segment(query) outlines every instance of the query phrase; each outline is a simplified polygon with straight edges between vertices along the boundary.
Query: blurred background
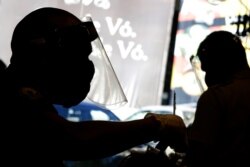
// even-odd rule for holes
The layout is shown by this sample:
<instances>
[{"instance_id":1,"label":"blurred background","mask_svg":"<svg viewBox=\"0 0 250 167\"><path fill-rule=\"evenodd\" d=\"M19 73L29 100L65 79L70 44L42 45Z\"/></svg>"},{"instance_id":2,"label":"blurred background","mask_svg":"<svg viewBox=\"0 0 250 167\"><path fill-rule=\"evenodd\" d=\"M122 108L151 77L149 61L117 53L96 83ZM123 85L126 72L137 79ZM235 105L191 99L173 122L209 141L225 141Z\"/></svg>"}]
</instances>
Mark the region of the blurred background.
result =
<instances>
[{"instance_id":1,"label":"blurred background","mask_svg":"<svg viewBox=\"0 0 250 167\"><path fill-rule=\"evenodd\" d=\"M0 0L0 21L2 26L0 26L0 57L8 66L11 54L10 43L12 33L16 24L27 14L35 9L42 7L56 7L64 9L76 15L81 19L86 16L91 16L103 43L118 78L128 100L127 104L121 107L113 109L102 108L88 103L84 101L77 106L67 109L60 106L56 106L60 115L71 121L98 120L125 121L143 118L146 113L150 112L166 114L172 114L175 107L175 113L181 116L184 120L187 126L191 124L193 120L197 100L202 92L200 89L190 62L190 56L196 54L196 50L199 44L204 37L214 30L226 30L239 35L243 42L250 62L250 0L127 0L125 1L119 0L14 0ZM68 166L115 166L119 161L127 152L115 156L100 160L93 161L65 162ZM76 79L71 82L77 82L77 77Z\"/></svg>"}]
</instances>

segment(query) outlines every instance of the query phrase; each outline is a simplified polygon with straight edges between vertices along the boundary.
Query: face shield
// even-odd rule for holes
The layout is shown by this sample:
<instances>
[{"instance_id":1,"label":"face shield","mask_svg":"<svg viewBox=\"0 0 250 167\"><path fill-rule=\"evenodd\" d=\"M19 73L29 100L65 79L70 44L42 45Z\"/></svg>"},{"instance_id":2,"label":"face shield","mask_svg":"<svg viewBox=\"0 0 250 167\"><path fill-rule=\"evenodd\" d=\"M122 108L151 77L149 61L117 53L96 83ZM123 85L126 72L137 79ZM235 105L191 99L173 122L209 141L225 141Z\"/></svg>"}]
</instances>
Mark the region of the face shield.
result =
<instances>
[{"instance_id":1,"label":"face shield","mask_svg":"<svg viewBox=\"0 0 250 167\"><path fill-rule=\"evenodd\" d=\"M190 62L192 66L193 71L195 75L196 80L200 89L201 93L203 93L207 88L205 81L205 73L206 72L202 71L201 66L201 62L198 56L196 55L197 56L192 55L190 58Z\"/></svg>"},{"instance_id":2,"label":"face shield","mask_svg":"<svg viewBox=\"0 0 250 167\"><path fill-rule=\"evenodd\" d=\"M113 68L98 34L93 23L92 19L89 17L85 17L83 21L84 25L85 26L86 26L92 41L91 43L92 47L92 52L89 57L89 59L93 62L95 70L95 73L91 82L91 85L90 90L87 96L87 100L93 102L98 105L109 108L115 108L125 104L127 100L122 88Z\"/></svg>"}]
</instances>

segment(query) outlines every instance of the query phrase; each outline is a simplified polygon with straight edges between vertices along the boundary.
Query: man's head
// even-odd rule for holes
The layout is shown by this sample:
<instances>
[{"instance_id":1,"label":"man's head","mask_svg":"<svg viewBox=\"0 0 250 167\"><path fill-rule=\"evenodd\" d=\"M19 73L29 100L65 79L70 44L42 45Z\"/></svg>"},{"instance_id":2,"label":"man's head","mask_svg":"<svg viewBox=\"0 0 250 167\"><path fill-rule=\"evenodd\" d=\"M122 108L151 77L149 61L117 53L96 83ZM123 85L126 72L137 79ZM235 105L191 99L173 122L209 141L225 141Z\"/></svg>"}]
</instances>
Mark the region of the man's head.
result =
<instances>
[{"instance_id":1,"label":"man's head","mask_svg":"<svg viewBox=\"0 0 250 167\"><path fill-rule=\"evenodd\" d=\"M78 18L69 12L55 8L42 8L32 12L23 18L17 25L13 34L11 43L12 55L9 67L19 75L23 85L21 86L32 86L40 91L54 103L61 104L68 106L77 104L85 98L90 88L90 83L94 73L93 63L89 60L88 56L92 52L91 39L88 30Z\"/></svg>"},{"instance_id":2,"label":"man's head","mask_svg":"<svg viewBox=\"0 0 250 167\"><path fill-rule=\"evenodd\" d=\"M206 72L206 77L205 79L208 86L213 86L211 85L222 83L233 77L231 76L240 71L248 68L248 65L245 50L239 38L231 33L226 31L215 31L208 35L200 44L198 48L197 54L201 62L201 66L202 70Z\"/></svg>"}]
</instances>

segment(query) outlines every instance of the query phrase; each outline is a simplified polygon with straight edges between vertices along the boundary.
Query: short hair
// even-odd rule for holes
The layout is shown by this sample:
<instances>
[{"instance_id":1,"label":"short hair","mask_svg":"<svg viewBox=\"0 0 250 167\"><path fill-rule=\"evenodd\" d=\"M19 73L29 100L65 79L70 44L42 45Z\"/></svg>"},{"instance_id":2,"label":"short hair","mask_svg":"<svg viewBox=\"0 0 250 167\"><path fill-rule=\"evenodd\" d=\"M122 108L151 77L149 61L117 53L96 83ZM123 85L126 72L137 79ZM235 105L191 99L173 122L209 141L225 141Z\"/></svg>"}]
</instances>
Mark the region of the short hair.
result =
<instances>
[{"instance_id":1,"label":"short hair","mask_svg":"<svg viewBox=\"0 0 250 167\"><path fill-rule=\"evenodd\" d=\"M202 63L206 65L203 67L205 71L212 68L215 70L224 68L226 70L235 70L242 69L248 67L248 64L245 49L239 37L235 35L230 32L221 30L222 31L217 31L213 32L206 37L200 44L198 48L197 54L199 57Z\"/></svg>"}]
</instances>

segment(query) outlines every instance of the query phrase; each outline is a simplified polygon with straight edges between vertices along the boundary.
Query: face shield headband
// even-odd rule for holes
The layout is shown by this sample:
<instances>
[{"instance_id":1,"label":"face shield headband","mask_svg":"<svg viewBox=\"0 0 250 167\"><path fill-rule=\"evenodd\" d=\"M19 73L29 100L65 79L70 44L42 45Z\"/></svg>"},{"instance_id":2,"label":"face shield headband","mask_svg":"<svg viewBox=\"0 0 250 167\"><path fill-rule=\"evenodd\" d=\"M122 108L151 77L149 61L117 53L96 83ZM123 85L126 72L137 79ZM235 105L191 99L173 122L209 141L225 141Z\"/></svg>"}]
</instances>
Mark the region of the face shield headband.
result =
<instances>
[{"instance_id":1,"label":"face shield headband","mask_svg":"<svg viewBox=\"0 0 250 167\"><path fill-rule=\"evenodd\" d=\"M91 18L89 17L85 17L83 21L83 25L87 28L88 33L91 40L92 49L92 53L89 55L89 59L93 62L95 70L95 73L91 82L91 87L86 100L89 100L94 103L108 108L114 108L118 107L127 103L127 99L125 95L118 79L115 72L109 59L102 43Z\"/></svg>"},{"instance_id":2,"label":"face shield headband","mask_svg":"<svg viewBox=\"0 0 250 167\"><path fill-rule=\"evenodd\" d=\"M201 66L201 62L198 56L196 55L194 56L193 54L190 58L190 62L192 66L193 71L195 75L196 80L200 89L200 92L203 93L207 88L205 81L205 73L206 72L202 71Z\"/></svg>"}]
</instances>

